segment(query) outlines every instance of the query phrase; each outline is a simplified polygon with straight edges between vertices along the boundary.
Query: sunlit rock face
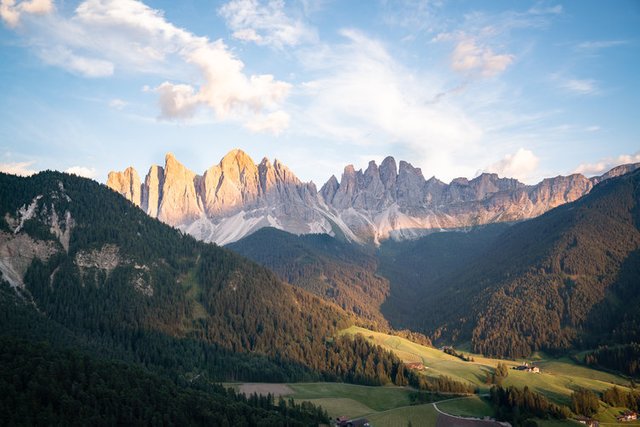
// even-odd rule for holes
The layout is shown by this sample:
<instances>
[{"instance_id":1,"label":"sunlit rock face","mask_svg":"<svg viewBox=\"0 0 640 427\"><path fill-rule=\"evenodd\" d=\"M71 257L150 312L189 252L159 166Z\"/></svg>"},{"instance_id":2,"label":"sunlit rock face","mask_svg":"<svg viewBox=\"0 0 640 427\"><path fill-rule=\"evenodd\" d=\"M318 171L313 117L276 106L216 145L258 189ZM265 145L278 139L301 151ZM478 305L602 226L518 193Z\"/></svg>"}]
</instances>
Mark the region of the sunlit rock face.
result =
<instances>
[{"instance_id":1,"label":"sunlit rock face","mask_svg":"<svg viewBox=\"0 0 640 427\"><path fill-rule=\"evenodd\" d=\"M445 229L463 229L488 223L517 221L535 217L555 207L575 200L586 194L599 182L635 170L640 164L618 166L602 176L590 178L577 174L546 179L535 185L526 185L512 178L501 178L494 174L484 173L473 179L457 178L447 184L433 177L426 180L421 170L404 161L397 163L393 157L386 157L379 166L372 160L363 172L352 165L345 166L340 182L334 175L318 191L313 183L303 183L281 161L264 159L257 165L243 150L235 149L224 156L220 162L199 175L185 167L170 153L166 155L164 167L152 165L142 184L137 172L131 167L122 172L110 172L106 184L149 214L202 240L224 244L237 240L263 227L275 227L295 234L326 233L360 243L378 243L386 239L411 239Z\"/></svg>"}]
</instances>

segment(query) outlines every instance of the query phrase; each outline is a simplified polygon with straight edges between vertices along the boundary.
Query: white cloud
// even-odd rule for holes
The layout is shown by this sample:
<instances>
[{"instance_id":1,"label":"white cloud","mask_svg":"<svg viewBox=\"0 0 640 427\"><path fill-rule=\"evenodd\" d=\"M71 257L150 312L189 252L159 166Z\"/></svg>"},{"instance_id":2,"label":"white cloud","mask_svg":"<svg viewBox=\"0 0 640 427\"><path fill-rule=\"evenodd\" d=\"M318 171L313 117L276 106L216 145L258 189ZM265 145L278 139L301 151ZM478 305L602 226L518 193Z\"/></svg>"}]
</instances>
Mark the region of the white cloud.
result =
<instances>
[{"instance_id":1,"label":"white cloud","mask_svg":"<svg viewBox=\"0 0 640 427\"><path fill-rule=\"evenodd\" d=\"M317 37L314 31L306 26L301 20L294 20L285 13L285 4L283 0L270 0L263 2L259 0L231 0L219 9L219 13L226 21L227 25L233 32L233 37L240 40L253 42L259 45L268 45L280 49L290 46L295 46L304 42L315 41Z\"/></svg>"},{"instance_id":2,"label":"white cloud","mask_svg":"<svg viewBox=\"0 0 640 427\"><path fill-rule=\"evenodd\" d=\"M504 158L492 164L485 169L485 172L496 173L500 176L503 177L515 178L523 182L527 182L531 180L538 167L539 159L532 151L522 148L520 148L516 153L505 155Z\"/></svg>"},{"instance_id":3,"label":"white cloud","mask_svg":"<svg viewBox=\"0 0 640 427\"><path fill-rule=\"evenodd\" d=\"M78 55L67 48L62 46L58 46L54 48L42 50L39 55L43 61L51 65L62 67L70 71L89 78L105 77L113 75L114 71L114 64L110 61Z\"/></svg>"},{"instance_id":4,"label":"white cloud","mask_svg":"<svg viewBox=\"0 0 640 427\"><path fill-rule=\"evenodd\" d=\"M69 19L55 13L45 21L31 23L31 42L38 50L42 59L46 62L86 77L107 77L120 70L131 73L159 75L168 80L148 92L157 92L160 109L160 118L171 120L188 120L201 108L210 108L217 118L247 123L279 110L289 91L290 84L275 79L271 74L248 75L244 73L244 65L220 40L212 41L205 37L200 37L167 21L162 12L135 0L84 0Z\"/></svg>"},{"instance_id":5,"label":"white cloud","mask_svg":"<svg viewBox=\"0 0 640 427\"><path fill-rule=\"evenodd\" d=\"M38 171L30 168L36 162L32 161L28 161L26 162L0 163L0 172L22 176L29 176L34 174L38 172Z\"/></svg>"},{"instance_id":6,"label":"white cloud","mask_svg":"<svg viewBox=\"0 0 640 427\"><path fill-rule=\"evenodd\" d=\"M594 163L585 163L580 165L575 169L574 173L580 173L587 176L600 175L619 165L640 162L640 150L634 154L629 155L627 154L616 157L610 157L604 158Z\"/></svg>"},{"instance_id":7,"label":"white cloud","mask_svg":"<svg viewBox=\"0 0 640 427\"><path fill-rule=\"evenodd\" d=\"M563 13L563 9L562 5L554 5L556 6L544 7L538 7L538 6L530 8L528 11L529 14L536 15L558 15Z\"/></svg>"},{"instance_id":8,"label":"white cloud","mask_svg":"<svg viewBox=\"0 0 640 427\"><path fill-rule=\"evenodd\" d=\"M172 119L189 118L193 116L198 106L199 102L195 89L191 85L183 84L173 84L168 82L164 82L154 90L160 95L158 99L161 117L168 119Z\"/></svg>"},{"instance_id":9,"label":"white cloud","mask_svg":"<svg viewBox=\"0 0 640 427\"><path fill-rule=\"evenodd\" d=\"M290 121L290 115L283 111L277 111L262 117L258 117L246 123L245 127L253 132L269 132L275 135L280 134L284 129L288 128Z\"/></svg>"},{"instance_id":10,"label":"white cloud","mask_svg":"<svg viewBox=\"0 0 640 427\"><path fill-rule=\"evenodd\" d=\"M455 175L454 168L461 166L456 160L457 152L472 151L483 133L477 124L461 109L447 99L437 102L433 101L436 95L443 92L442 82L432 75L416 75L415 71L403 67L390 54L384 45L355 30L346 30L341 33L348 40L345 44L315 49L304 58L305 65L320 76L299 88L300 93L309 102L295 117L297 131L313 137L327 138L350 144L354 143L364 146L382 146L393 144L410 153L412 163L421 166L427 173L442 176Z\"/></svg>"},{"instance_id":11,"label":"white cloud","mask_svg":"<svg viewBox=\"0 0 640 427\"><path fill-rule=\"evenodd\" d=\"M515 57L510 54L496 54L488 47L479 46L474 39L466 37L459 41L454 50L451 57L451 66L454 70L462 72L478 72L485 77L491 77L501 73L512 63Z\"/></svg>"},{"instance_id":12,"label":"white cloud","mask_svg":"<svg viewBox=\"0 0 640 427\"><path fill-rule=\"evenodd\" d=\"M68 168L63 172L87 178L95 178L96 176L96 171L94 168L90 168L82 166L75 166Z\"/></svg>"},{"instance_id":13,"label":"white cloud","mask_svg":"<svg viewBox=\"0 0 640 427\"><path fill-rule=\"evenodd\" d=\"M593 51L613 47L624 45L630 43L626 40L603 40L599 41L587 41L580 43L576 46L578 50Z\"/></svg>"},{"instance_id":14,"label":"white cloud","mask_svg":"<svg viewBox=\"0 0 640 427\"><path fill-rule=\"evenodd\" d=\"M561 87L571 92L582 95L587 95L594 94L598 92L597 81L590 79L568 79L561 82Z\"/></svg>"},{"instance_id":15,"label":"white cloud","mask_svg":"<svg viewBox=\"0 0 640 427\"><path fill-rule=\"evenodd\" d=\"M112 108L119 110L121 110L127 106L128 102L118 98L115 98L110 100L108 105Z\"/></svg>"},{"instance_id":16,"label":"white cloud","mask_svg":"<svg viewBox=\"0 0 640 427\"><path fill-rule=\"evenodd\" d=\"M0 0L0 17L5 24L10 28L14 28L19 25L22 14L44 15L53 11L53 4L52 0L25 0L16 2L16 0Z\"/></svg>"}]
</instances>

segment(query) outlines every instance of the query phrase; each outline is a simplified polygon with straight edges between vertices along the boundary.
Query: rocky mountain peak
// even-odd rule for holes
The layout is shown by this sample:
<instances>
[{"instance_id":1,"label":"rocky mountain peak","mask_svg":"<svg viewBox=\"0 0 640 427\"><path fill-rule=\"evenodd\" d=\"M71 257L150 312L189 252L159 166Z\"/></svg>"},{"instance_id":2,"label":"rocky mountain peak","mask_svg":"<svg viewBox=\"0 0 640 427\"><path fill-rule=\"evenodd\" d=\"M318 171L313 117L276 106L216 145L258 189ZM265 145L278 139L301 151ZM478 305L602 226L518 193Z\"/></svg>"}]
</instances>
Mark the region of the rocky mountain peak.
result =
<instances>
[{"instance_id":1,"label":"rocky mountain peak","mask_svg":"<svg viewBox=\"0 0 640 427\"><path fill-rule=\"evenodd\" d=\"M232 150L223 157L220 162L219 165L222 170L235 170L241 172L247 170L252 170L257 168L250 156L245 152L239 149Z\"/></svg>"},{"instance_id":2,"label":"rocky mountain peak","mask_svg":"<svg viewBox=\"0 0 640 427\"><path fill-rule=\"evenodd\" d=\"M396 162L391 156L385 158L379 166L371 160L364 171L350 164L345 167L340 180L333 176L318 191L313 183L302 183L282 161L264 158L257 166L243 150L235 149L226 154L217 165L211 167L201 176L190 170L169 153L165 157L165 167L152 165L142 184L136 170L130 167L121 172L110 172L106 184L140 207L146 212L203 240L224 244L238 239L262 227L271 226L298 234L327 232L334 233L336 227L349 239L362 242L369 241L377 242L387 238L405 239L419 237L435 229L462 228L499 221L516 221L537 216L561 204L573 201L589 192L593 186L605 179L632 171L640 165L622 165L599 177L587 178L579 174L546 179L536 185L526 185L514 179L502 178L493 173L484 173L472 179L457 178L446 184L433 177L426 181L421 170L405 161Z\"/></svg>"},{"instance_id":3,"label":"rocky mountain peak","mask_svg":"<svg viewBox=\"0 0 640 427\"><path fill-rule=\"evenodd\" d=\"M133 167L130 166L122 172L110 172L108 175L107 186L124 195L129 200L138 206L141 206L141 185L140 178L137 172Z\"/></svg>"},{"instance_id":4,"label":"rocky mountain peak","mask_svg":"<svg viewBox=\"0 0 640 427\"><path fill-rule=\"evenodd\" d=\"M235 149L226 154L217 165L211 167L201 176L190 170L177 160L171 152L166 154L164 167L151 166L143 186L126 172L112 172L107 184L130 200L137 200L129 188L141 188L142 198L137 204L149 214L169 224L180 228L205 241L214 241L221 244L236 240L252 231L265 226L274 226L298 233L331 231L331 225L316 209L318 191L313 183L302 183L291 170L278 160L274 160L272 165L266 157L257 166L248 154L241 150Z\"/></svg>"},{"instance_id":5,"label":"rocky mountain peak","mask_svg":"<svg viewBox=\"0 0 640 427\"><path fill-rule=\"evenodd\" d=\"M394 158L388 155L382 162L379 168L380 179L387 190L391 189L395 186L397 177L397 167L396 162Z\"/></svg>"},{"instance_id":6,"label":"rocky mountain peak","mask_svg":"<svg viewBox=\"0 0 640 427\"><path fill-rule=\"evenodd\" d=\"M333 174L326 183L321 187L320 194L322 198L326 203L330 204L332 203L339 186L337 178Z\"/></svg>"}]
</instances>

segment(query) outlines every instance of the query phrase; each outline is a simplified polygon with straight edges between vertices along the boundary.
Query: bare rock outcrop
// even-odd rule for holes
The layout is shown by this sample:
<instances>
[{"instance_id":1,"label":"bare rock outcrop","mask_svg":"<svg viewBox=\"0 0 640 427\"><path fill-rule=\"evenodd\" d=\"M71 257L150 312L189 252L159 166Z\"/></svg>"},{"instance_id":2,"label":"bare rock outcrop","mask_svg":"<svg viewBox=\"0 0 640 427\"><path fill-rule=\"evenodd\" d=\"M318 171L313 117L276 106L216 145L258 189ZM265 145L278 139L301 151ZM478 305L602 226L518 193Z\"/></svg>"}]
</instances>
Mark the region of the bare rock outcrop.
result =
<instances>
[{"instance_id":1,"label":"bare rock outcrop","mask_svg":"<svg viewBox=\"0 0 640 427\"><path fill-rule=\"evenodd\" d=\"M345 166L340 181L333 175L318 191L313 183L303 183L278 159L271 163L266 157L257 165L244 151L236 149L224 156L220 162L199 175L189 170L170 154L165 157L165 167L151 166L143 185L132 168L109 174L108 185L139 206L150 215L191 234L202 240L225 244L239 239L262 227L269 226L298 234L311 233L342 234L348 239L360 242L379 242L385 239L412 239L441 229L464 228L496 222L517 221L535 217L557 206L576 200L589 192L598 182L635 170L640 164L620 166L599 177L588 178L579 174L549 178L535 185L526 185L512 178L500 178L497 174L484 173L472 179L458 178L447 184L434 177L425 180L422 170L405 161L396 162L393 157L386 157L379 166L372 160L363 172L352 165Z\"/></svg>"}]
</instances>

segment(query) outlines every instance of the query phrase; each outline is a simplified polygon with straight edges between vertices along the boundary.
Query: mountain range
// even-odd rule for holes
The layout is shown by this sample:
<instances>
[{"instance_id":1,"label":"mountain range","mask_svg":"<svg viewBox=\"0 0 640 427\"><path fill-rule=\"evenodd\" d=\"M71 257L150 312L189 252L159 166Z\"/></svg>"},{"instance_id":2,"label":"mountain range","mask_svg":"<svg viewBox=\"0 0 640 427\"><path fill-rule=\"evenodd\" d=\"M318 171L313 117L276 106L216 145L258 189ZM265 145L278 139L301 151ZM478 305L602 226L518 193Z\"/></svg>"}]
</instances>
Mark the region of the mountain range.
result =
<instances>
[{"instance_id":1,"label":"mountain range","mask_svg":"<svg viewBox=\"0 0 640 427\"><path fill-rule=\"evenodd\" d=\"M457 178L447 184L433 177L425 179L421 170L404 161L397 163L393 157L386 157L379 166L372 160L365 170L357 170L351 165L346 166L339 182L334 175L318 190L312 182L306 183L298 179L293 172L276 159L272 164L266 157L258 165L243 151L236 149L226 154L220 162L199 175L185 167L170 153L165 156L165 166L152 165L143 182L136 170L130 167L121 172L110 172L106 184L150 215L201 240L221 244L231 243L264 227L273 227L295 234L324 233L358 243L379 243L390 238L396 240L414 239L435 231L465 228L497 222L512 222L536 217L553 208L575 200L589 193L595 184L637 169L640 164L621 165L600 176L588 178L580 174L548 178L535 185L526 185L512 178L501 178L494 174L484 173L473 179Z\"/></svg>"},{"instance_id":2,"label":"mountain range","mask_svg":"<svg viewBox=\"0 0 640 427\"><path fill-rule=\"evenodd\" d=\"M327 419L320 409L284 403L276 415L273 403L248 400L211 386L211 381L262 381L273 382L334 380L373 385L394 383L432 390L469 390L468 386L443 377L423 377L408 369L397 356L371 343L364 335L342 335L347 327L360 324L426 344L463 346L481 354L520 358L539 350L562 356L601 347L584 361L634 374L636 344L640 339L640 172L635 165L622 166L598 178L559 177L528 188L514 180L496 179L495 187L482 184L491 174L467 182L467 193L454 191L461 183L442 184L437 212L492 206L517 194L526 202L577 197L569 182L583 182L586 194L529 219L470 225L436 233L397 233L372 245L358 244L377 240L352 225L343 230L331 218L342 220L403 203L404 212L419 215L408 204L428 193L426 184L410 198L398 172L394 181L387 179L391 161L377 169L382 187L363 178L375 176L373 164L364 172L348 169L338 187L327 184L318 193L312 185L299 182L280 162L252 164L241 151L234 151L230 167L225 160L199 177L168 155L165 168L154 167L143 185L133 169L110 176L110 186L118 185L130 201L96 181L56 172L44 172L25 178L0 173L0 357L7 368L0 371L0 379L18 398L4 406L17 409L17 419L54 416L64 425L76 412L65 412L69 402L98 418L107 415L123 425L154 419L155 414L128 408L170 406L170 416L182 425L191 417L239 419L226 405L242 411L244 417L258 419L268 407L276 425L298 410L296 418ZM163 223L190 216L192 223L245 216L249 205L255 217L305 227L304 210L331 225L334 236L307 231L294 234L256 222L242 238L224 247L208 244ZM93 396L115 395L125 381L130 390L154 389L147 397L110 400L109 408L95 405ZM71 382L53 372L80 372ZM36 404L19 396L41 399ZM200 409L189 415L193 404Z\"/></svg>"},{"instance_id":3,"label":"mountain range","mask_svg":"<svg viewBox=\"0 0 640 427\"><path fill-rule=\"evenodd\" d=\"M270 271L226 249L199 241L150 217L117 194L94 181L56 172L44 172L28 178L0 174L0 211L4 212L0 226L0 337L6 335L83 349L97 355L143 365L151 369L183 378L204 377L217 380L277 381L337 379L374 384L391 380L398 372L398 360L365 342L355 343L346 338L334 339L338 331L354 323L354 318L337 306L280 280ZM370 354L377 356L368 372L355 371L356 366L363 366Z\"/></svg>"},{"instance_id":4,"label":"mountain range","mask_svg":"<svg viewBox=\"0 0 640 427\"><path fill-rule=\"evenodd\" d=\"M464 230L433 233L414 240L386 240L377 248L340 242L327 236L297 236L273 229L261 230L227 247L268 267L283 279L312 292L373 323L378 330L388 327L422 333L438 345L469 344L475 353L513 357L526 357L538 350L562 353L572 350L633 343L640 340L640 300L638 293L640 270L640 169L625 175L601 181L586 195L577 200L555 208L535 218L514 223L495 223Z\"/></svg>"}]
</instances>

